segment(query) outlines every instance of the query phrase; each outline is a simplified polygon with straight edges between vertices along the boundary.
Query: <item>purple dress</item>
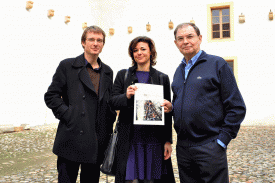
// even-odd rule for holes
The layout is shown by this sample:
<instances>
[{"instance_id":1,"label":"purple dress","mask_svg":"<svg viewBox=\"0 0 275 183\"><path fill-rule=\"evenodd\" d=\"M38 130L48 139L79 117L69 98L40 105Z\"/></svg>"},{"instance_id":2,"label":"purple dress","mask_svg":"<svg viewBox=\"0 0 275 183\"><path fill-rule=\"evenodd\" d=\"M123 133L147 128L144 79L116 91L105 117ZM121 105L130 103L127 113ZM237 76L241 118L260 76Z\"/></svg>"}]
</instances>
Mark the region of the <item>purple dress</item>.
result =
<instances>
[{"instance_id":1,"label":"purple dress","mask_svg":"<svg viewBox=\"0 0 275 183\"><path fill-rule=\"evenodd\" d=\"M147 179L147 180L156 179L161 179L161 174L167 174L166 168L162 169L163 163L162 165L163 159L163 151L162 145L154 135L152 135L152 126L148 125L134 125L133 138L131 142L130 150L126 168L126 175L125 180L131 180L138 179L142 180ZM149 83L149 72L137 71L136 74L139 83Z\"/></svg>"}]
</instances>

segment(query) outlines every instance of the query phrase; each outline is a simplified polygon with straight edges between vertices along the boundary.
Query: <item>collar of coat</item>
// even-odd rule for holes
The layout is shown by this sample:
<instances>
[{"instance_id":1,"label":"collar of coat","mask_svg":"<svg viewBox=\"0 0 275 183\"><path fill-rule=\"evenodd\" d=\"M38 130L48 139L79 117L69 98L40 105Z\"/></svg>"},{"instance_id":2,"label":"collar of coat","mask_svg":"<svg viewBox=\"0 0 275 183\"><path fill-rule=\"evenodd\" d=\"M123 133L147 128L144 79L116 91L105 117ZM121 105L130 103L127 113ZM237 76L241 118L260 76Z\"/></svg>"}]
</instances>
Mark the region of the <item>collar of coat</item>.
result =
<instances>
[{"instance_id":1,"label":"collar of coat","mask_svg":"<svg viewBox=\"0 0 275 183\"><path fill-rule=\"evenodd\" d=\"M81 67L85 67L86 66L85 61L84 53L80 55L79 55L72 64L72 66L77 68ZM107 74L112 72L112 71L109 66L105 65L98 56L97 62L100 64L101 68L102 66L102 71L106 73Z\"/></svg>"},{"instance_id":2,"label":"collar of coat","mask_svg":"<svg viewBox=\"0 0 275 183\"><path fill-rule=\"evenodd\" d=\"M105 64L98 58L98 62L102 63L101 64L100 81L99 96L99 100L101 100L103 98L105 91L109 89L110 87L110 83L112 86L113 79L113 75L112 70L109 66ZM72 64L72 68L73 67L80 70L79 71L78 75L80 80L81 81L90 89L94 92L96 93L93 85L88 72L86 68L84 53L75 58L75 59Z\"/></svg>"}]
</instances>

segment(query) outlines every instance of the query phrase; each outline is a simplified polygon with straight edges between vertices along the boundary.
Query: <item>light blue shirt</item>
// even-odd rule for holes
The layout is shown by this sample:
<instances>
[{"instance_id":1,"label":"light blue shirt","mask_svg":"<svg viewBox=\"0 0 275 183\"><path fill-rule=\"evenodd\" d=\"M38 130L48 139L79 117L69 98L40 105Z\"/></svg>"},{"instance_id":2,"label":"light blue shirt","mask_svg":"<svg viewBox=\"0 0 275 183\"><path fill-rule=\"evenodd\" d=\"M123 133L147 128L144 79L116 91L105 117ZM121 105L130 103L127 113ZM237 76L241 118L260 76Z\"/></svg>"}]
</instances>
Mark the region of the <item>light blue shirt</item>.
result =
<instances>
[{"instance_id":1,"label":"light blue shirt","mask_svg":"<svg viewBox=\"0 0 275 183\"><path fill-rule=\"evenodd\" d=\"M185 79L186 79L189 72L193 65L195 64L202 52L202 50L201 50L192 58L190 58L192 59L188 61L188 64L186 64L186 60L184 57L182 61L184 63L185 67Z\"/></svg>"},{"instance_id":2,"label":"light blue shirt","mask_svg":"<svg viewBox=\"0 0 275 183\"><path fill-rule=\"evenodd\" d=\"M189 72L193 65L195 64L202 52L201 50L192 58L190 58L192 59L187 62L189 63L186 63L186 59L184 57L182 61L184 63L185 67L185 79L186 79ZM226 148L226 146L221 140L217 139L217 143L224 148Z\"/></svg>"}]
</instances>

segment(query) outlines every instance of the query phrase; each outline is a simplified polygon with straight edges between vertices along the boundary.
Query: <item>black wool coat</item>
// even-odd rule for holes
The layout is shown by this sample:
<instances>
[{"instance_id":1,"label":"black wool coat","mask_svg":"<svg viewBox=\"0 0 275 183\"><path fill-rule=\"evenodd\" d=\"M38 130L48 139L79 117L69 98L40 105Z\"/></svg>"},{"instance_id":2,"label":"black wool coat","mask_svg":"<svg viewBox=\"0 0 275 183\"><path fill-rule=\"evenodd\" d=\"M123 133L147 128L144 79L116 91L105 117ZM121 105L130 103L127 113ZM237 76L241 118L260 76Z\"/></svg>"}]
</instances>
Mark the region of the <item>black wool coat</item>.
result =
<instances>
[{"instance_id":1,"label":"black wool coat","mask_svg":"<svg viewBox=\"0 0 275 183\"><path fill-rule=\"evenodd\" d=\"M119 117L118 134L118 139L116 152L115 161L114 165L116 174L115 177L115 183L124 183L126 174L126 167L131 144L130 143L133 136L133 126L134 101L133 96L131 99L127 99L126 95L126 91L128 86L138 82L135 74L137 67L133 66L128 69L128 73L125 80L126 69L119 71L114 82L112 95L111 100L111 104L113 108L120 111ZM149 127L152 132L159 140L159 142L163 144L163 154L164 152L164 145L167 141L172 143L172 114L165 114L165 126L157 126L159 125ZM159 84L163 83L164 89L164 99L171 101L170 83L169 78L167 75L151 67L150 66L149 79L150 84ZM156 182L171 183L175 182L172 166L171 159L170 157L168 160L163 160L164 164L168 167L168 174L165 176L163 176L161 181L154 180ZM162 82L160 76L160 75L162 75Z\"/></svg>"},{"instance_id":2,"label":"black wool coat","mask_svg":"<svg viewBox=\"0 0 275 183\"><path fill-rule=\"evenodd\" d=\"M52 109L53 113L60 121L59 123L53 148L53 153L59 156L75 162L88 163L96 163L101 164L104 158L104 153L108 144L109 138L112 132L113 123L115 120L116 115L115 111L110 108L109 102L113 81L113 72L111 68L104 64L98 57L98 62L101 62L100 81L98 96L96 93L85 64L84 54L83 54L75 58L71 58L61 61L54 75L51 83L44 97L47 106Z\"/></svg>"}]
</instances>

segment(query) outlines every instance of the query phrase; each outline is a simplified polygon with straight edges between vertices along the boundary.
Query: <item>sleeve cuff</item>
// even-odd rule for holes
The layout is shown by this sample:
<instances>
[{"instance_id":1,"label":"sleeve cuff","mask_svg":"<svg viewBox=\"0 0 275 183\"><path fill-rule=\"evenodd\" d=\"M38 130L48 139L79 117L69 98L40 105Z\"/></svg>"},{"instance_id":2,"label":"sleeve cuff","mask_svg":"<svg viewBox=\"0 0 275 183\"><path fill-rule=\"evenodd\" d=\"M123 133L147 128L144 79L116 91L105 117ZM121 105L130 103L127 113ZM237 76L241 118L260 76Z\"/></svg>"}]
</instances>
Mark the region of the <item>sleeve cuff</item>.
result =
<instances>
[{"instance_id":1,"label":"sleeve cuff","mask_svg":"<svg viewBox=\"0 0 275 183\"><path fill-rule=\"evenodd\" d=\"M68 105L67 107L65 104L63 104L60 106L59 107L55 113L55 117L60 120L61 120L62 117L68 109Z\"/></svg>"},{"instance_id":2,"label":"sleeve cuff","mask_svg":"<svg viewBox=\"0 0 275 183\"><path fill-rule=\"evenodd\" d=\"M230 142L232 139L232 137L227 133L223 131L221 131L218 138L221 142L227 146Z\"/></svg>"},{"instance_id":3,"label":"sleeve cuff","mask_svg":"<svg viewBox=\"0 0 275 183\"><path fill-rule=\"evenodd\" d=\"M228 147L221 141L222 140L217 139L217 143L225 149Z\"/></svg>"}]
</instances>

